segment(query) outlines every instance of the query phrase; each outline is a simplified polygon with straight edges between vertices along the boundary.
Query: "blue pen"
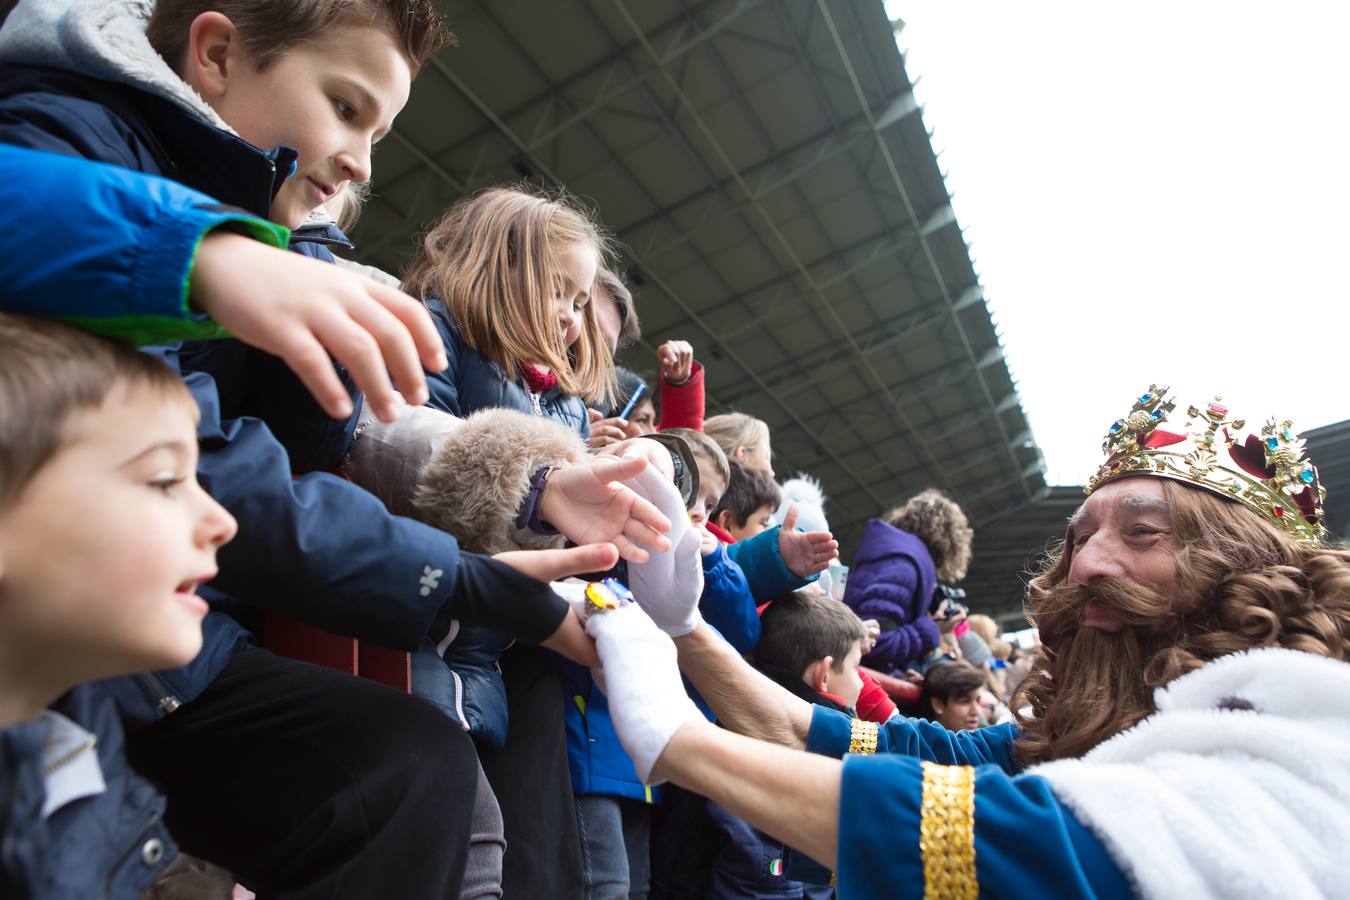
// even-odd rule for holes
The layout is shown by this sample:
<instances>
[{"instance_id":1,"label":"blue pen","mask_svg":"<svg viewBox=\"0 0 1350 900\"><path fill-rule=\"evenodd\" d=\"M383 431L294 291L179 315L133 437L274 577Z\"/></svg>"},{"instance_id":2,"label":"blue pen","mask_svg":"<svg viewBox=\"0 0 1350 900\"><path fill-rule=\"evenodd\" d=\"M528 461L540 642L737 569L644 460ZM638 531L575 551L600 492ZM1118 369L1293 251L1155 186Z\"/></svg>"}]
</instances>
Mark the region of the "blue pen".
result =
<instances>
[{"instance_id":1,"label":"blue pen","mask_svg":"<svg viewBox=\"0 0 1350 900\"><path fill-rule=\"evenodd\" d=\"M620 413L618 418L626 420L632 411L648 389L646 383L640 383Z\"/></svg>"}]
</instances>

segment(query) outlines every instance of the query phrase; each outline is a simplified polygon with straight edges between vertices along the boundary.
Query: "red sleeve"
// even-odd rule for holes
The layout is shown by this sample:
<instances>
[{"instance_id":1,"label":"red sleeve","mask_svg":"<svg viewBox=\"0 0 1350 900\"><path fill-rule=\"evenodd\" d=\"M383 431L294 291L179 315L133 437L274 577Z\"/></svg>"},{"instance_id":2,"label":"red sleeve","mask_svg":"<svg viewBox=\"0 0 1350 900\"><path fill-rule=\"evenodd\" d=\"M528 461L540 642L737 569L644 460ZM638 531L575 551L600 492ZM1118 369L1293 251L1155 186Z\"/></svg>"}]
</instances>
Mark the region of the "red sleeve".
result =
<instances>
[{"instance_id":1,"label":"red sleeve","mask_svg":"<svg viewBox=\"0 0 1350 900\"><path fill-rule=\"evenodd\" d=\"M696 361L692 365L690 379L682 385L672 386L661 376L659 385L661 417L657 427L658 431L677 427L681 427L702 432L705 410L704 367Z\"/></svg>"},{"instance_id":2,"label":"red sleeve","mask_svg":"<svg viewBox=\"0 0 1350 900\"><path fill-rule=\"evenodd\" d=\"M856 707L858 715L864 720L881 723L886 721L897 708L880 684L864 672L858 671L862 682L862 687Z\"/></svg>"},{"instance_id":3,"label":"red sleeve","mask_svg":"<svg viewBox=\"0 0 1350 900\"><path fill-rule=\"evenodd\" d=\"M715 523L709 521L704 524L707 530L715 536L721 543L728 544L735 544L737 540Z\"/></svg>"}]
</instances>

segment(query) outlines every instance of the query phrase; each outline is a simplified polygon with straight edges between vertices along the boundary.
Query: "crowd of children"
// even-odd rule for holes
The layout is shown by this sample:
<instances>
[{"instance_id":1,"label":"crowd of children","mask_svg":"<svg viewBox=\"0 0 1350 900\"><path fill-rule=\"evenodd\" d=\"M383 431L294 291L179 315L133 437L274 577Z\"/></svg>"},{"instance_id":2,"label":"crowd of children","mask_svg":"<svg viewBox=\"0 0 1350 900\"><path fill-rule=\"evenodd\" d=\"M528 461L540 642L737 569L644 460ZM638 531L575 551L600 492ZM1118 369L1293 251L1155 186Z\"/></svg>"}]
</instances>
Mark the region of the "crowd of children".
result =
<instances>
[{"instance_id":1,"label":"crowd of children","mask_svg":"<svg viewBox=\"0 0 1350 900\"><path fill-rule=\"evenodd\" d=\"M793 694L882 722L897 713L886 684L923 670L960 618L931 605L939 581L959 581L969 560L970 530L955 503L927 492L869 528L841 602L814 584L838 557L817 485L775 483L768 425L740 412L704 417L704 369L683 340L658 347L656 389L613 359L640 331L610 238L589 212L565 197L501 186L462 199L429 228L399 287L339 262L377 142L389 132L420 67L452 38L431 0L21 0L0 29L0 158L5 164L0 294L0 896L15 897L229 896L236 883L260 897L830 897L827 872L700 796L647 785L650 761L629 758L615 733L594 646L575 610L549 583L612 578L638 592L701 583L697 616ZM411 695L261 648L270 614L410 653ZM941 663L928 670L925 700L939 719L969 692L944 683ZM691 544L698 566L672 568ZM660 622L673 635L696 622Z\"/></svg>"}]
</instances>

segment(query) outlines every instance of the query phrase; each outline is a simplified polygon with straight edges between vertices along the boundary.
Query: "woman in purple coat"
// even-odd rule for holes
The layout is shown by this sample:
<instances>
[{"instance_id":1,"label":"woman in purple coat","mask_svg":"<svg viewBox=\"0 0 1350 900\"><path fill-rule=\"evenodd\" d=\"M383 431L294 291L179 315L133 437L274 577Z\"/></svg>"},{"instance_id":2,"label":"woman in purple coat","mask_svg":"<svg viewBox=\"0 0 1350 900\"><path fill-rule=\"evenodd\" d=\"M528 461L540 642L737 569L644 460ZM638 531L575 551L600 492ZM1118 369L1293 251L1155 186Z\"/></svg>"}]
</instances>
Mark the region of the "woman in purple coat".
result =
<instances>
[{"instance_id":1,"label":"woman in purple coat","mask_svg":"<svg viewBox=\"0 0 1350 900\"><path fill-rule=\"evenodd\" d=\"M962 508L940 491L929 488L879 519L870 519L849 573L844 601L864 620L877 620L881 629L874 648L862 657L862 664L885 673L902 673L909 664L929 654L939 644L940 632L937 622L928 612L937 580L954 583L963 579L970 561L972 532Z\"/></svg>"}]
</instances>

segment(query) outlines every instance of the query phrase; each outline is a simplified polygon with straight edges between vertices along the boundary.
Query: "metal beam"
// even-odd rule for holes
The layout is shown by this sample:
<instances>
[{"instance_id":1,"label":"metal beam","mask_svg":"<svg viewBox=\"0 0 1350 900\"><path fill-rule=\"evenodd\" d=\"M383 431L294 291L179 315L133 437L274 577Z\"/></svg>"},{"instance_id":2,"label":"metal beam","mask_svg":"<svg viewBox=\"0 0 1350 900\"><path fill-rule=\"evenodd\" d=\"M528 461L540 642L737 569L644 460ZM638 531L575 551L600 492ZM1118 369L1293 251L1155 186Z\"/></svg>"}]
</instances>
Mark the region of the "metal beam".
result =
<instances>
[{"instance_id":1,"label":"metal beam","mask_svg":"<svg viewBox=\"0 0 1350 900\"><path fill-rule=\"evenodd\" d=\"M820 292L856 275L875 264L905 251L916 245L919 233L907 226L895 240L877 243L865 257L831 276L816 283L814 292L798 293L787 299L776 303L770 309L749 318L724 332L726 340L735 336L762 326L769 319L781 319L785 312L807 304ZM725 300L718 308L727 305Z\"/></svg>"},{"instance_id":2,"label":"metal beam","mask_svg":"<svg viewBox=\"0 0 1350 900\"><path fill-rule=\"evenodd\" d=\"M665 81L720 162L731 175L742 192L752 199L752 203L766 227L802 278L814 291L827 320L831 321L840 335L857 351L857 345L835 310L825 301L796 251L780 230L776 222L759 201L752 198L754 193L698 111L665 67L661 69ZM862 365L880 388L895 417L911 436L920 453L928 457L940 482L945 482L941 464L922 443L909 416L880 376L866 359L862 357ZM622 0L613 0L614 6L655 62L658 56Z\"/></svg>"},{"instance_id":3,"label":"metal beam","mask_svg":"<svg viewBox=\"0 0 1350 900\"><path fill-rule=\"evenodd\" d=\"M827 0L817 0L816 5L830 33L840 60L846 71L860 108L871 116L871 111L849 54L832 15ZM884 161L892 183L900 197L909 219L918 227L918 215L908 190L901 179L897 166L883 135L879 133L874 136L878 151ZM951 306L955 301L948 289L935 255L927 240L921 237L920 242L924 258L938 285L945 302ZM1008 445L1008 455L1022 490L1027 497L1031 496L1032 490L1026 478L1022 476L1013 448ZM958 316L955 320L959 337L967 355L974 363L975 355L973 344ZM979 379L981 389L991 407L995 405L994 394L981 373ZM1006 431L999 419L999 428L1007 442ZM855 32L860 31L855 22Z\"/></svg>"},{"instance_id":4,"label":"metal beam","mask_svg":"<svg viewBox=\"0 0 1350 900\"><path fill-rule=\"evenodd\" d=\"M658 75L658 67L652 66L645 71L634 71L639 67L627 59L641 46L635 41L617 48L615 53L577 72L548 90L502 113L499 117L503 122L523 115L539 105L558 104L561 98L574 110L572 115L547 130L536 129L523 146L533 153L571 128L583 123L618 97L638 87ZM679 59L717 35L747 12L762 4L765 0L739 0L734 7L699 33L683 39L687 16L681 13L655 28L653 34L659 36L670 34L682 39L668 48L660 57L667 63ZM583 107L576 107L566 98L567 92L597 75L609 66L597 92ZM437 151L439 156L449 154L480 141L488 134L495 133L497 129L490 127L471 134L452 145ZM390 189L412 175L408 172L389 180L384 186ZM484 2L477 8L500 29L500 25ZM709 0L696 8L699 12L722 4L722 0ZM616 75L622 76L617 83L613 83ZM646 55L639 52L636 56L640 59ZM397 127L390 134L399 134Z\"/></svg>"},{"instance_id":5,"label":"metal beam","mask_svg":"<svg viewBox=\"0 0 1350 900\"><path fill-rule=\"evenodd\" d=\"M903 252L915 246L912 226L906 224L889 232L871 235L805 263L812 272L834 265L843 265L849 257L862 253L861 257L846 264L842 270L832 271L818 283L823 288L827 288L852 275L862 271L874 264ZM742 312L739 307L754 303L757 295L768 293L776 287L796 281L796 271L784 271L748 288L731 295L702 310L704 316L714 316L723 310ZM750 320L756 325L778 310L776 305L773 309ZM722 333L739 333L749 329L742 324Z\"/></svg>"},{"instance_id":6,"label":"metal beam","mask_svg":"<svg viewBox=\"0 0 1350 900\"><path fill-rule=\"evenodd\" d=\"M766 382L783 391L785 396L799 393L827 380L856 364L857 356L852 350L842 350L828 346L799 358L776 365L763 373ZM890 319L868 330L866 335L858 335L860 351L863 355L871 355L892 347L915 335L940 328L950 316L949 311L945 309L915 313ZM751 391L740 391L723 397L731 405L751 395ZM723 341L730 339L731 335L724 333Z\"/></svg>"},{"instance_id":7,"label":"metal beam","mask_svg":"<svg viewBox=\"0 0 1350 900\"><path fill-rule=\"evenodd\" d=\"M746 167L742 172L747 181L758 180L751 193L736 200L730 198L726 190L736 184L733 178L724 178L662 210L622 226L622 231L631 232L702 202L705 206L697 221L670 240L658 246L649 243L643 254L650 259L657 258L692 239L699 231L735 214L776 191L795 183L825 163L851 150L871 138L872 126L867 117L859 115L841 126L813 136L768 158ZM911 93L892 99L887 111L888 127L904 117L894 114L893 110L918 111L918 104ZM715 218L711 212L724 205L724 209Z\"/></svg>"}]
</instances>

